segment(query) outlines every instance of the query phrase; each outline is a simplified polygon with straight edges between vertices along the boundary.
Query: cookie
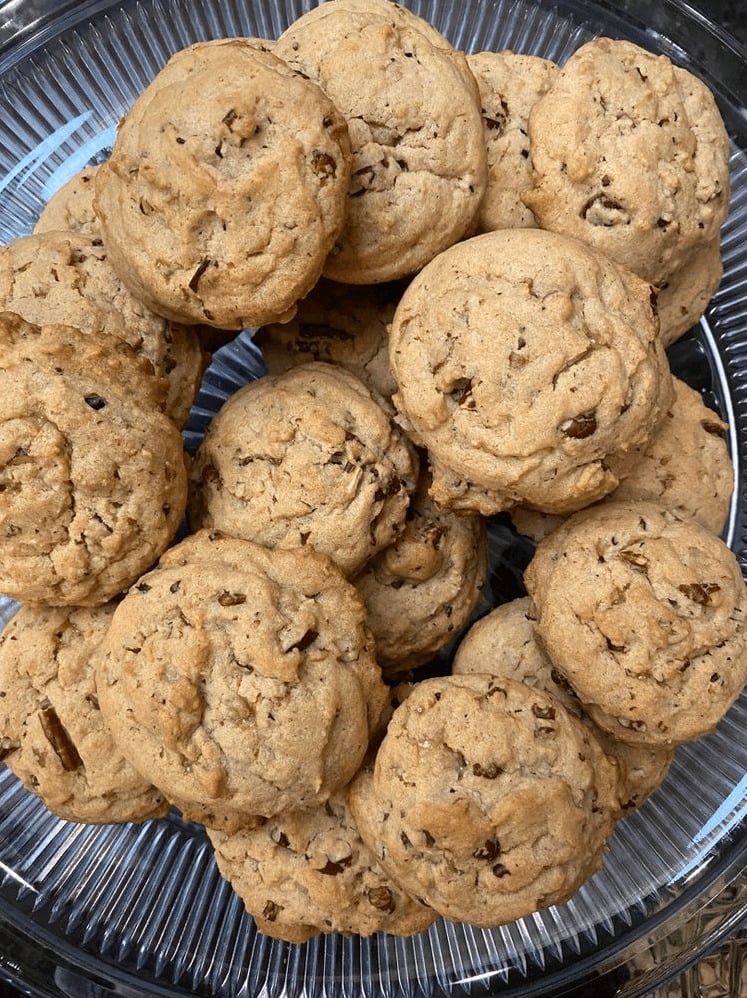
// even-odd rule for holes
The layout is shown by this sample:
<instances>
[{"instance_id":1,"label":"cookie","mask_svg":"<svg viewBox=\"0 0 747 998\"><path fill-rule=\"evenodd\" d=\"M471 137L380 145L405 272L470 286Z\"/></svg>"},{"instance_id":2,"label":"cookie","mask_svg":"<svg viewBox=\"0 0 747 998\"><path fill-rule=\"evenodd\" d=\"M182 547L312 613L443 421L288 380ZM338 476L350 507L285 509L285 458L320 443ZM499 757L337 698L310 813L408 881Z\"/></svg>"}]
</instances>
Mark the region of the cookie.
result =
<instances>
[{"instance_id":1,"label":"cookie","mask_svg":"<svg viewBox=\"0 0 747 998\"><path fill-rule=\"evenodd\" d=\"M61 231L76 232L96 236L100 235L98 223L93 205L94 197L94 181L98 166L87 166L77 173L54 193L42 210L33 229L33 233Z\"/></svg>"},{"instance_id":2,"label":"cookie","mask_svg":"<svg viewBox=\"0 0 747 998\"><path fill-rule=\"evenodd\" d=\"M418 474L417 455L397 426L359 380L343 368L312 362L277 376L265 376L242 387L226 401L208 429L192 466L189 516L193 529L207 527L273 547L293 548L308 545L333 559L349 577L357 573L371 556L394 541L404 530L406 513Z\"/></svg>"},{"instance_id":3,"label":"cookie","mask_svg":"<svg viewBox=\"0 0 747 998\"><path fill-rule=\"evenodd\" d=\"M392 5L380 13L378 4L329 1L298 18L278 39L274 52L320 85L347 119L353 153L352 176L348 192L345 227L325 263L324 274L330 279L353 284L379 283L412 274L433 257L472 230L486 185L486 157L477 85L466 64L464 56L404 13L391 15Z\"/></svg>"},{"instance_id":4,"label":"cookie","mask_svg":"<svg viewBox=\"0 0 747 998\"><path fill-rule=\"evenodd\" d=\"M413 441L427 448L433 472L432 496L440 505L492 514L522 502L545 512L567 513L607 495L620 483L614 467L633 449L645 446L671 400L671 374L659 337L648 284L574 239L535 229L513 229L479 235L446 250L413 279L397 307L390 332L390 362L399 389L392 398Z\"/></svg>"},{"instance_id":5,"label":"cookie","mask_svg":"<svg viewBox=\"0 0 747 998\"><path fill-rule=\"evenodd\" d=\"M47 232L18 239L0 248L0 308L17 313L28 321L41 325L63 322L93 336L112 335L124 340L141 356L150 361L156 374L167 379L168 390L163 408L179 427L184 425L197 394L207 359L194 328L159 317L134 298L112 268L100 237L64 232Z\"/></svg>"},{"instance_id":6,"label":"cookie","mask_svg":"<svg viewBox=\"0 0 747 998\"><path fill-rule=\"evenodd\" d=\"M744 625L747 595L740 567L732 551L706 528L652 502L611 502L576 514L541 541L524 575L526 588L533 601L536 631L550 659L575 690L586 712L600 727L626 743L668 747L711 733L747 682L747 650Z\"/></svg>"},{"instance_id":7,"label":"cookie","mask_svg":"<svg viewBox=\"0 0 747 998\"><path fill-rule=\"evenodd\" d=\"M544 690L557 698L564 707L584 722L610 759L616 763L618 775L617 792L621 807L625 812L639 807L661 783L667 774L673 758L673 750L666 748L631 745L620 741L597 727L584 713L577 697L563 675L556 670L536 639L530 598L524 597L498 606L473 624L459 643L454 657L452 670L455 675L482 673L523 682L532 688Z\"/></svg>"},{"instance_id":8,"label":"cookie","mask_svg":"<svg viewBox=\"0 0 747 998\"><path fill-rule=\"evenodd\" d=\"M728 428L717 413L706 406L701 394L678 378L673 378L674 399L642 454L636 456L623 480L608 499L613 500L651 500L672 509L683 518L693 518L715 534L720 534L725 527L734 485L734 469L724 434ZM513 523L520 532L537 540L550 533L564 519L516 506L510 513Z\"/></svg>"},{"instance_id":9,"label":"cookie","mask_svg":"<svg viewBox=\"0 0 747 998\"><path fill-rule=\"evenodd\" d=\"M345 788L321 805L302 811L287 812L263 823L258 829L228 834L209 832L219 870L241 898L248 913L258 919L257 926L265 935L294 942L322 933L369 936L377 931L406 937L425 930L436 918L436 913L407 894L385 872L361 839L348 806Z\"/></svg>"},{"instance_id":10,"label":"cookie","mask_svg":"<svg viewBox=\"0 0 747 998\"><path fill-rule=\"evenodd\" d=\"M697 247L702 249L716 239L729 207L728 136L715 100L705 84L684 69L674 66L666 55L653 55L629 41L596 38L579 47L565 64L549 91L532 107L528 123L535 183L521 198L542 227L580 238L657 286L679 270Z\"/></svg>"},{"instance_id":11,"label":"cookie","mask_svg":"<svg viewBox=\"0 0 747 998\"><path fill-rule=\"evenodd\" d=\"M388 328L405 285L401 282L364 286L352 286L321 279L312 291L300 302L295 316L288 323L266 325L255 334L254 340L260 346L270 375L281 374L298 365L315 361L341 365L353 373L387 403L397 388L390 370L388 348Z\"/></svg>"},{"instance_id":12,"label":"cookie","mask_svg":"<svg viewBox=\"0 0 747 998\"><path fill-rule=\"evenodd\" d=\"M362 837L383 867L403 888L444 916L483 927L497 926L568 898L599 868L617 816L614 769L588 731L551 696L515 681L482 675L465 675L423 680L395 712L374 760L372 781L351 785L350 806Z\"/></svg>"},{"instance_id":13,"label":"cookie","mask_svg":"<svg viewBox=\"0 0 747 998\"><path fill-rule=\"evenodd\" d=\"M119 128L111 157L97 172L94 204L112 265L135 296L154 311L174 320L231 329L257 326L292 316L296 302L313 287L343 225L350 174L350 147L345 120L322 90L251 39L225 39L196 44L175 54L135 102Z\"/></svg>"},{"instance_id":14,"label":"cookie","mask_svg":"<svg viewBox=\"0 0 747 998\"><path fill-rule=\"evenodd\" d=\"M486 520L476 514L459 514L438 508L428 496L429 476L423 472L408 510L404 531L397 540L373 557L353 580L366 605L369 625L375 638L378 661L386 677L423 665L460 632L477 604L488 569Z\"/></svg>"},{"instance_id":15,"label":"cookie","mask_svg":"<svg viewBox=\"0 0 747 998\"><path fill-rule=\"evenodd\" d=\"M110 604L92 609L21 607L6 626L0 638L0 740L4 764L59 817L69 821L95 823L140 821L165 815L169 807L162 794L138 775L117 749L98 707L92 660L110 622L115 606Z\"/></svg>"},{"instance_id":16,"label":"cookie","mask_svg":"<svg viewBox=\"0 0 747 998\"><path fill-rule=\"evenodd\" d=\"M101 708L121 751L138 771L175 800L187 819L206 822L216 815L222 831L232 831L249 819L320 804L351 779L363 758L388 697L376 661L361 599L332 563L309 548L290 551L277 550L203 531L180 542L164 554L158 568L142 577L118 605L97 662L97 684Z\"/></svg>"},{"instance_id":17,"label":"cookie","mask_svg":"<svg viewBox=\"0 0 747 998\"><path fill-rule=\"evenodd\" d=\"M144 389L136 402L130 393L139 373L131 352L125 364L112 351L110 368L103 363L104 345L68 327L35 327L5 313L0 316L0 348L5 359L0 376L0 591L17 601L62 606L90 606L105 603L128 586L156 561L178 530L186 505L187 479L181 435L173 423L149 403Z\"/></svg>"},{"instance_id":18,"label":"cookie","mask_svg":"<svg viewBox=\"0 0 747 998\"><path fill-rule=\"evenodd\" d=\"M504 50L499 52L487 51L467 54L467 63L478 84L487 154L488 176L487 188L481 205L478 230L484 232L507 228L536 226L535 217L522 201L520 195L532 187L533 176L528 129L529 114L533 105L549 88L560 69L555 63L541 57Z\"/></svg>"},{"instance_id":19,"label":"cookie","mask_svg":"<svg viewBox=\"0 0 747 998\"><path fill-rule=\"evenodd\" d=\"M660 322L660 335L665 346L670 346L691 328L697 325L720 284L723 274L723 266L719 237L710 243L693 251L680 268L658 287L657 306Z\"/></svg>"}]
</instances>

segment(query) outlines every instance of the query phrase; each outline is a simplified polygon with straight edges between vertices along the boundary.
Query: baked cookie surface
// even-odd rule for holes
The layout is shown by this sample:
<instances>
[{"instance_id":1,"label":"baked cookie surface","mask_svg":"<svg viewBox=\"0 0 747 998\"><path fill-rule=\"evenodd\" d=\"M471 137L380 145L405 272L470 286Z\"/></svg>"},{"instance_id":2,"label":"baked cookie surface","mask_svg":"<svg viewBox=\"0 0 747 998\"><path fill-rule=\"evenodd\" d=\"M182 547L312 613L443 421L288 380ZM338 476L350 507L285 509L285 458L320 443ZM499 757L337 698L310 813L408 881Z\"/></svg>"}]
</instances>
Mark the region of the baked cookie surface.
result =
<instances>
[{"instance_id":1,"label":"baked cookie surface","mask_svg":"<svg viewBox=\"0 0 747 998\"><path fill-rule=\"evenodd\" d=\"M609 502L574 515L540 542L523 578L534 605L537 633L553 664L569 681L590 717L603 729L631 744L671 746L705 735L715 727L747 683L747 651L744 628L747 594L737 558L720 539L696 522L649 501Z\"/></svg>"},{"instance_id":2,"label":"baked cookie surface","mask_svg":"<svg viewBox=\"0 0 747 998\"><path fill-rule=\"evenodd\" d=\"M658 286L682 265L696 246L704 247L717 237L728 210L728 136L712 94L700 80L662 55L656 56L628 41L598 38L579 47L567 61L549 91L531 109L529 127L535 182L522 198L542 227L580 238Z\"/></svg>"},{"instance_id":3,"label":"baked cookie surface","mask_svg":"<svg viewBox=\"0 0 747 998\"><path fill-rule=\"evenodd\" d=\"M404 528L407 509L417 479L418 463L414 449L360 380L343 368L317 362L296 367L282 375L266 376L246 385L229 398L212 422L197 453L191 472L190 521L194 528L208 527L274 547L301 547L307 544L330 557L351 577L372 555L395 540Z\"/></svg>"},{"instance_id":4,"label":"baked cookie surface","mask_svg":"<svg viewBox=\"0 0 747 998\"><path fill-rule=\"evenodd\" d=\"M486 184L486 158L477 86L462 53L457 52L439 35L437 40L410 16L381 11L378 4L337 4L332 0L300 17L279 37L274 52L316 82L327 92L347 120L353 153L352 177L348 195L345 226L324 267L325 276L344 283L365 284L386 281L414 273L436 254L465 235L472 228Z\"/></svg>"},{"instance_id":5,"label":"baked cookie surface","mask_svg":"<svg viewBox=\"0 0 747 998\"><path fill-rule=\"evenodd\" d=\"M393 879L444 916L484 927L502 924L569 897L599 866L617 814L615 770L582 724L549 695L514 681L482 675L464 675L425 680L417 684L394 714L375 757L371 787L352 784L350 802L361 836Z\"/></svg>"},{"instance_id":6,"label":"baked cookie surface","mask_svg":"<svg viewBox=\"0 0 747 998\"><path fill-rule=\"evenodd\" d=\"M34 233L53 231L70 231L93 235L99 235L99 227L93 205L94 197L94 181L98 166L88 166L78 172L53 194L43 209L33 229Z\"/></svg>"},{"instance_id":7,"label":"baked cookie surface","mask_svg":"<svg viewBox=\"0 0 747 998\"><path fill-rule=\"evenodd\" d=\"M72 608L21 607L6 626L0 638L0 740L4 764L57 815L68 821L95 823L139 821L164 815L169 808L162 793L142 778L119 753L99 710L92 661L113 616L113 604L89 609Z\"/></svg>"},{"instance_id":8,"label":"baked cookie surface","mask_svg":"<svg viewBox=\"0 0 747 998\"><path fill-rule=\"evenodd\" d=\"M233 39L196 44L177 53L139 97L120 127L111 157L97 172L95 206L112 264L136 296L156 312L175 320L232 329L255 326L292 316L296 301L311 289L342 226L350 174L350 149L345 121L323 91L253 40Z\"/></svg>"},{"instance_id":9,"label":"baked cookie surface","mask_svg":"<svg viewBox=\"0 0 747 998\"><path fill-rule=\"evenodd\" d=\"M720 284L723 274L723 264L719 237L704 246L696 248L677 270L658 288L657 305L660 322L660 335L665 346L670 346L699 321Z\"/></svg>"},{"instance_id":10,"label":"baked cookie surface","mask_svg":"<svg viewBox=\"0 0 747 998\"><path fill-rule=\"evenodd\" d=\"M310 550L276 551L203 531L170 548L154 571L141 578L117 607L97 665L97 684L102 711L121 750L141 773L174 797L186 817L204 821L219 815L221 830L230 831L247 819L320 804L350 779L361 762L387 699L360 599L329 560Z\"/></svg>"},{"instance_id":11,"label":"baked cookie surface","mask_svg":"<svg viewBox=\"0 0 747 998\"><path fill-rule=\"evenodd\" d=\"M427 448L433 472L432 495L440 504L490 514L523 502L546 512L569 512L604 496L619 484L614 468L633 449L646 444L671 399L671 376L651 303L649 285L574 239L535 229L514 229L482 234L448 249L412 280L397 307L390 332L390 363L399 388L392 399L414 441Z\"/></svg>"}]
</instances>

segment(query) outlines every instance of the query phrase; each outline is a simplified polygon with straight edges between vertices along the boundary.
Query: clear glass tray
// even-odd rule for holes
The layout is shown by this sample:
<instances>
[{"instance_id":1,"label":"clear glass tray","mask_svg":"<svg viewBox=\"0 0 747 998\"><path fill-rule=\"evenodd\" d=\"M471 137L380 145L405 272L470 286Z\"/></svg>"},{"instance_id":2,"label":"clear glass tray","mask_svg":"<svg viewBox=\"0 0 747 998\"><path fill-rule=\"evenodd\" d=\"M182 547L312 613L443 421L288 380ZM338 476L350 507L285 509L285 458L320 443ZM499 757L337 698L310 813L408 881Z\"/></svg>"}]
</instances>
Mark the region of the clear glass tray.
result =
<instances>
[{"instance_id":1,"label":"clear glass tray","mask_svg":"<svg viewBox=\"0 0 747 998\"><path fill-rule=\"evenodd\" d=\"M30 994L80 996L124 995L281 996L411 996L550 995L637 996L651 992L734 931L747 912L747 698L744 694L712 736L679 749L667 781L640 810L619 823L604 868L570 902L490 932L440 921L415 939L318 937L301 946L277 943L257 934L239 900L219 876L203 831L174 816L140 826L84 826L59 821L0 766L0 979L15 980ZM29 232L49 195L75 171L108 155L117 121L172 51L199 39L229 35L275 36L310 4L301 0L103 0L51 2L0 0L0 243ZM600 2L578 0L410 0L410 5L466 50L510 48L563 61L579 44L598 33L627 38L670 57L704 77L716 95L731 135L732 208L723 232L725 278L702 323L669 351L674 372L702 390L728 421L736 487L725 538L747 567L747 509L745 502L747 428L747 66L736 45L680 0ZM216 354L184 434L192 451L215 410L235 388L264 369L248 332ZM497 518L491 528L491 574L482 597L490 604L514 595L528 551ZM0 597L0 625L12 615L15 605Z\"/></svg>"}]
</instances>

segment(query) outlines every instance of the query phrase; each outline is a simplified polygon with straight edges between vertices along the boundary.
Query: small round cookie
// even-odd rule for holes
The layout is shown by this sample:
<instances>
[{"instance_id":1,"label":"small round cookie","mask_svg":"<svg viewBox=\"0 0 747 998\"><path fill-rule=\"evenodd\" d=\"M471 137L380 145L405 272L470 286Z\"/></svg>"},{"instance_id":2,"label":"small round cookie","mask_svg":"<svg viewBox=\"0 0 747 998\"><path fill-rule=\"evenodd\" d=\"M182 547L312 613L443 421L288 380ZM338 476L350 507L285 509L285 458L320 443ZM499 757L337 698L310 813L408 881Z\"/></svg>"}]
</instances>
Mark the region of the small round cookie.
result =
<instances>
[{"instance_id":1,"label":"small round cookie","mask_svg":"<svg viewBox=\"0 0 747 998\"><path fill-rule=\"evenodd\" d=\"M716 238L711 243L695 249L681 267L659 286L657 296L657 306L660 322L660 336L666 348L675 342L699 321L720 284L723 274L720 239Z\"/></svg>"},{"instance_id":2,"label":"small round cookie","mask_svg":"<svg viewBox=\"0 0 747 998\"><path fill-rule=\"evenodd\" d=\"M747 682L747 641L744 624L747 607L747 591L735 554L717 537L692 519L687 520L653 502L611 502L577 513L540 542L523 578L533 603L537 634L554 666L565 675L591 718L604 730L629 743L671 747L712 732Z\"/></svg>"},{"instance_id":3,"label":"small round cookie","mask_svg":"<svg viewBox=\"0 0 747 998\"><path fill-rule=\"evenodd\" d=\"M361 839L348 805L346 788L321 805L302 811L285 812L252 831L241 830L231 835L209 830L219 871L241 898L249 914L258 919L257 927L268 936L293 942L321 933L367 936L377 932L406 937L425 930L436 918L436 913L407 894L385 872Z\"/></svg>"},{"instance_id":4,"label":"small round cookie","mask_svg":"<svg viewBox=\"0 0 747 998\"><path fill-rule=\"evenodd\" d=\"M462 53L454 51L440 34L437 41L418 19L379 10L379 4L329 1L296 20L278 39L274 52L315 81L325 90L347 119L353 153L352 176L348 194L345 226L325 265L324 274L331 279L352 284L379 283L414 273L434 256L472 230L486 185L486 157L477 85Z\"/></svg>"},{"instance_id":5,"label":"small round cookie","mask_svg":"<svg viewBox=\"0 0 747 998\"><path fill-rule=\"evenodd\" d=\"M617 765L619 784L617 790L622 810L628 811L640 806L662 782L672 762L672 749L626 744L603 731L583 712L580 702L565 678L552 664L537 641L531 611L531 601L527 596L499 606L473 624L461 641L454 656L452 671L456 675L480 673L517 680L535 689L542 689L556 697L564 707L584 722L608 756Z\"/></svg>"},{"instance_id":6,"label":"small round cookie","mask_svg":"<svg viewBox=\"0 0 747 998\"><path fill-rule=\"evenodd\" d=\"M573 238L523 227L478 235L443 252L413 279L397 307L390 332L390 363L399 388L392 398L414 442L427 448L433 472L432 496L440 505L492 514L522 502L547 512L567 513L609 494L620 482L614 468L631 450L645 446L671 399L671 375L651 302L649 285Z\"/></svg>"},{"instance_id":7,"label":"small round cookie","mask_svg":"<svg viewBox=\"0 0 747 998\"><path fill-rule=\"evenodd\" d=\"M110 160L99 169L95 183L95 206L111 263L133 294L156 312L174 320L231 329L257 326L292 316L296 301L312 288L343 225L350 174L350 146L345 120L322 90L252 39L234 38L196 44L175 54L140 96L120 126Z\"/></svg>"},{"instance_id":8,"label":"small round cookie","mask_svg":"<svg viewBox=\"0 0 747 998\"><path fill-rule=\"evenodd\" d=\"M407 509L417 479L418 463L414 449L360 380L343 368L316 362L291 369L283 375L263 377L242 387L226 401L209 427L192 466L189 517L193 528L208 527L274 547L294 548L308 545L333 559L349 577L355 574L371 556L397 539L404 529Z\"/></svg>"},{"instance_id":9,"label":"small round cookie","mask_svg":"<svg viewBox=\"0 0 747 998\"><path fill-rule=\"evenodd\" d=\"M286 323L265 326L256 333L255 340L261 348L270 375L280 374L298 365L315 361L341 365L349 370L391 407L390 399L396 388L390 369L388 347L388 329L405 285L399 282L362 286L345 285L322 278L307 296L299 302L295 317Z\"/></svg>"},{"instance_id":10,"label":"small round cookie","mask_svg":"<svg viewBox=\"0 0 747 998\"><path fill-rule=\"evenodd\" d=\"M100 236L98 221L93 207L94 197L94 181L98 166L94 165L83 168L57 190L44 207L33 229L34 234L53 231L78 232L94 236Z\"/></svg>"},{"instance_id":11,"label":"small round cookie","mask_svg":"<svg viewBox=\"0 0 747 998\"><path fill-rule=\"evenodd\" d=\"M161 792L141 778L118 751L99 710L94 679L93 658L109 626L115 607L110 603L98 608L76 609L22 606L5 628L0 639L0 743L3 762L50 810L67 821L92 823L141 821L166 814L169 806Z\"/></svg>"},{"instance_id":12,"label":"small round cookie","mask_svg":"<svg viewBox=\"0 0 747 998\"><path fill-rule=\"evenodd\" d=\"M36 328L6 313L0 317L0 348L6 360L0 372L0 592L22 602L64 606L91 606L108 602L153 564L175 535L186 508L187 479L181 433L170 420L149 403L144 390L135 401L131 393L139 371L131 353L127 363L116 364L116 352L110 368L103 362L104 344L66 327ZM43 347L34 351L34 338L53 344L45 359ZM54 344L69 339L72 348L60 351ZM80 350L73 349L77 333Z\"/></svg>"},{"instance_id":13,"label":"small round cookie","mask_svg":"<svg viewBox=\"0 0 747 998\"><path fill-rule=\"evenodd\" d=\"M423 680L395 712L375 758L372 781L351 784L350 805L362 838L391 877L445 917L485 927L497 926L568 898L601 866L603 854L617 816L616 772L587 729L552 696L515 681L483 675L464 675Z\"/></svg>"},{"instance_id":14,"label":"small round cookie","mask_svg":"<svg viewBox=\"0 0 747 998\"><path fill-rule=\"evenodd\" d=\"M277 550L203 531L180 542L165 553L157 569L142 577L118 605L97 662L97 684L101 708L121 751L136 769L174 799L187 819L207 821L211 812L218 816L221 830L232 831L246 820L319 804L351 779L363 758L387 700L360 597L331 562L308 547L292 551Z\"/></svg>"},{"instance_id":15,"label":"small round cookie","mask_svg":"<svg viewBox=\"0 0 747 998\"><path fill-rule=\"evenodd\" d=\"M134 298L112 268L100 237L77 233L56 231L20 238L0 248L0 308L17 313L30 322L40 325L63 322L93 336L114 335L128 343L136 353L150 361L156 374L167 379L169 389L163 408L180 428L184 425L197 394L207 361L194 328L159 317Z\"/></svg>"},{"instance_id":16,"label":"small round cookie","mask_svg":"<svg viewBox=\"0 0 747 998\"><path fill-rule=\"evenodd\" d=\"M467 62L477 81L480 93L483 124L487 152L488 178L487 189L480 208L479 231L485 232L504 228L533 227L537 224L532 212L522 203L520 195L532 187L533 176L528 129L529 114L533 105L548 90L560 69L555 63L541 57L504 50L499 52L487 51L467 54Z\"/></svg>"},{"instance_id":17,"label":"small round cookie","mask_svg":"<svg viewBox=\"0 0 747 998\"><path fill-rule=\"evenodd\" d=\"M459 514L438 508L427 495L431 477L423 472L408 510L404 531L396 541L370 559L353 581L362 596L368 612L368 621L376 643L377 659L386 678L424 664L464 626L477 603L488 569L487 534L484 518L476 514Z\"/></svg>"},{"instance_id":18,"label":"small round cookie","mask_svg":"<svg viewBox=\"0 0 747 998\"><path fill-rule=\"evenodd\" d=\"M521 197L542 227L580 238L658 287L683 265L697 247L704 248L716 238L729 209L728 136L715 100L705 84L686 70L677 67L664 55L656 56L630 42L601 37L587 42L573 53L547 93L531 109L529 126L535 186Z\"/></svg>"}]
</instances>

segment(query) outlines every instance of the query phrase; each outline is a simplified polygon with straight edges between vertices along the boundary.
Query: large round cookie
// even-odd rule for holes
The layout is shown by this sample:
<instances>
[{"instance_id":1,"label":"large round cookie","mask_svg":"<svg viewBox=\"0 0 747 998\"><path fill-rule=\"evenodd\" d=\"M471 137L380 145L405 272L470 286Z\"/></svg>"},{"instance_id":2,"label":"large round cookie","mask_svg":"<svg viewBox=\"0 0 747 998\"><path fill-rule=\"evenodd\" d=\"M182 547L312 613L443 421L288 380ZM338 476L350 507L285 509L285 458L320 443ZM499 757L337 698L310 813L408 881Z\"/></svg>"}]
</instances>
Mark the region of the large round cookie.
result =
<instances>
[{"instance_id":1,"label":"large round cookie","mask_svg":"<svg viewBox=\"0 0 747 998\"><path fill-rule=\"evenodd\" d=\"M565 675L595 723L621 740L637 744L671 746L711 732L747 683L747 642L744 623L747 610L747 591L736 557L720 539L699 524L652 502L611 502L577 513L540 542L524 576L527 590L533 601L537 633L554 666Z\"/></svg>"},{"instance_id":2,"label":"large round cookie","mask_svg":"<svg viewBox=\"0 0 747 998\"><path fill-rule=\"evenodd\" d=\"M671 399L671 374L659 337L648 284L574 239L535 229L513 229L480 235L450 248L425 267L410 284L397 307L390 332L390 362L399 388L393 399L416 443L427 447L434 475L432 496L443 505L492 513L522 502L548 512L570 512L611 492L619 482L615 469L631 450L645 446Z\"/></svg>"},{"instance_id":3,"label":"large round cookie","mask_svg":"<svg viewBox=\"0 0 747 998\"><path fill-rule=\"evenodd\" d=\"M257 815L267 816L320 803L349 781L361 762L387 699L359 596L330 561L311 550L271 551L258 545L203 531L170 548L157 569L140 579L117 607L96 668L101 709L122 752L142 774L174 799L187 818L216 822L226 832Z\"/></svg>"},{"instance_id":4,"label":"large round cookie","mask_svg":"<svg viewBox=\"0 0 747 998\"><path fill-rule=\"evenodd\" d=\"M514 681L482 675L431 678L416 685L393 716L375 758L372 781L356 779L351 788L350 804L362 837L387 872L407 890L446 917L486 927L505 923L567 898L600 867L617 812L615 771L589 732L554 697Z\"/></svg>"},{"instance_id":5,"label":"large round cookie","mask_svg":"<svg viewBox=\"0 0 747 998\"><path fill-rule=\"evenodd\" d=\"M660 285L681 267L696 247L704 248L716 238L729 208L728 137L716 103L706 85L686 70L677 67L664 55L655 56L629 41L597 38L576 49L549 90L531 109L529 126L535 186L522 197L542 227L581 238L654 284Z\"/></svg>"},{"instance_id":6,"label":"large round cookie","mask_svg":"<svg viewBox=\"0 0 747 998\"><path fill-rule=\"evenodd\" d=\"M385 872L360 837L348 805L346 788L318 807L283 813L253 830L239 830L230 835L209 831L219 869L241 898L248 912L258 918L258 927L264 934L293 942L320 933L368 936L378 931L405 937L423 931L436 919L436 913L407 894Z\"/></svg>"},{"instance_id":7,"label":"large round cookie","mask_svg":"<svg viewBox=\"0 0 747 998\"><path fill-rule=\"evenodd\" d=\"M184 425L198 391L206 360L194 329L158 316L132 296L111 266L100 237L78 233L56 231L42 233L18 239L0 248L0 308L17 313L30 322L42 325L63 322L93 336L114 335L128 343L138 355L150 361L156 374L167 379L168 389L163 408L179 427Z\"/></svg>"},{"instance_id":8,"label":"large round cookie","mask_svg":"<svg viewBox=\"0 0 747 998\"><path fill-rule=\"evenodd\" d=\"M112 265L136 296L156 312L176 320L233 329L276 321L292 315L296 301L312 288L343 224L350 173L350 148L345 121L324 92L252 39L227 39L197 44L176 54L139 97L120 126L111 157L97 172L95 206Z\"/></svg>"},{"instance_id":9,"label":"large round cookie","mask_svg":"<svg viewBox=\"0 0 747 998\"><path fill-rule=\"evenodd\" d=\"M90 609L73 608L21 607L0 636L0 741L3 763L58 816L71 821L94 823L139 821L165 814L169 807L162 793L146 781L125 760L112 739L99 709L94 678L93 658L109 626L115 606L110 604Z\"/></svg>"},{"instance_id":10,"label":"large round cookie","mask_svg":"<svg viewBox=\"0 0 747 998\"><path fill-rule=\"evenodd\" d=\"M359 379L344 369L321 363L298 366L279 376L266 376L246 385L228 399L211 424L195 458L191 473L190 522L194 528L209 527L275 547L313 547L331 558L351 577L372 555L394 541L403 532L409 500L417 478L417 456L407 440Z\"/></svg>"},{"instance_id":11,"label":"large round cookie","mask_svg":"<svg viewBox=\"0 0 747 998\"><path fill-rule=\"evenodd\" d=\"M0 592L23 602L88 606L104 603L128 586L159 557L178 529L185 510L187 483L181 435L173 422L149 403L147 391L153 379L138 369L135 357L123 343L128 356L119 358L116 345L108 354L105 344L68 327L37 328L7 313L0 315L0 348L5 359L0 375ZM140 386L136 402L132 393L134 383Z\"/></svg>"},{"instance_id":12,"label":"large round cookie","mask_svg":"<svg viewBox=\"0 0 747 998\"><path fill-rule=\"evenodd\" d=\"M321 85L347 119L354 156L345 227L325 265L324 275L337 281L362 284L386 281L415 272L431 258L472 229L486 185L486 158L477 86L462 53L454 51L440 35L437 39L413 17L390 15L391 5L329 1L298 18L278 39L274 52Z\"/></svg>"}]
</instances>

